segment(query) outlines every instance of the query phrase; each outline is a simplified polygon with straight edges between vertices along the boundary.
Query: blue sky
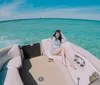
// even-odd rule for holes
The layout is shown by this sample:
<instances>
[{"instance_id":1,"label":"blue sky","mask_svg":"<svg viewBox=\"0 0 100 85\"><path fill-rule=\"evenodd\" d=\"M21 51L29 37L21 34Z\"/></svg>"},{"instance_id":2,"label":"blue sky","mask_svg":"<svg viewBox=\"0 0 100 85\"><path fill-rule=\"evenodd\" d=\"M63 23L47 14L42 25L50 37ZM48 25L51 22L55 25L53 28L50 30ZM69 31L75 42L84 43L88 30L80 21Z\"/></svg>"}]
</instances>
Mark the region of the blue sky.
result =
<instances>
[{"instance_id":1,"label":"blue sky","mask_svg":"<svg viewBox=\"0 0 100 85\"><path fill-rule=\"evenodd\" d=\"M5 20L17 19L32 18L40 18L38 17L47 18L69 18L82 19L99 20L100 20L100 0L0 0L0 21Z\"/></svg>"}]
</instances>

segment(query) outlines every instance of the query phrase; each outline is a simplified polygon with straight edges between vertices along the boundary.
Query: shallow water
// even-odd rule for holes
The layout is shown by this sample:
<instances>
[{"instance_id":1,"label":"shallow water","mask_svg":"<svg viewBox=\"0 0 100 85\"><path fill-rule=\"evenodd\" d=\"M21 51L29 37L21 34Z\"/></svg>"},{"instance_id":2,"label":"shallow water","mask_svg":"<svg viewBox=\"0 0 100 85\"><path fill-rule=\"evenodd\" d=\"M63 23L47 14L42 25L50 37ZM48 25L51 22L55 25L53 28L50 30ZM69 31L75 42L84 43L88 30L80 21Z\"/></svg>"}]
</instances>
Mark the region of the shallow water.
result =
<instances>
[{"instance_id":1,"label":"shallow water","mask_svg":"<svg viewBox=\"0 0 100 85\"><path fill-rule=\"evenodd\" d=\"M75 44L76 44L84 48L90 52L98 58L100 59L100 21L81 20L71 19L32 19L28 20L16 20L18 21L14 20L5 22L0 22L0 48L8 45L16 43L19 44L23 45L32 43L36 42L40 42L42 39L46 38L51 37L54 32L56 29L60 29L63 32L67 39L68 40Z\"/></svg>"}]
</instances>

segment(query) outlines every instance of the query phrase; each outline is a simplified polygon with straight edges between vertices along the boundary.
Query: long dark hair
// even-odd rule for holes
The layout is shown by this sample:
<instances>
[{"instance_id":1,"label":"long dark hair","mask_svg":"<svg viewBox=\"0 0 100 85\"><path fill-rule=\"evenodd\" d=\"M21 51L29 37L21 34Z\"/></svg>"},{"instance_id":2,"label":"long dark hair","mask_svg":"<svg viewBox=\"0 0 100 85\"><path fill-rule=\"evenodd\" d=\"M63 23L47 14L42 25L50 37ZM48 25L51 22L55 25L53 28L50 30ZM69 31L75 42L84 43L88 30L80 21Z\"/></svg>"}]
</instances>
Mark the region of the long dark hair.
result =
<instances>
[{"instance_id":1,"label":"long dark hair","mask_svg":"<svg viewBox=\"0 0 100 85\"><path fill-rule=\"evenodd\" d=\"M62 42L62 38L61 31L60 30L56 30L54 34L53 33L53 37L57 38L56 37L56 33L59 33L60 35L58 39L59 39L60 43Z\"/></svg>"}]
</instances>

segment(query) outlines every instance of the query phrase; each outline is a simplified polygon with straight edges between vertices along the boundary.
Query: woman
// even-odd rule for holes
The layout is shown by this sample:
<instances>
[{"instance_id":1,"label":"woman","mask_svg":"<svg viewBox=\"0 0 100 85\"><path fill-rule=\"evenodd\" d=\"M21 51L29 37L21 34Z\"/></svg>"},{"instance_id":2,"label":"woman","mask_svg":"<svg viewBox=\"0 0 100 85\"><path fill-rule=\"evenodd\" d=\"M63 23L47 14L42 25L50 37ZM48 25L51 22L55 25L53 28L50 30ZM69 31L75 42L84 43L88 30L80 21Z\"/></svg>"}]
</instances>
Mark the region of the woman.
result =
<instances>
[{"instance_id":1,"label":"woman","mask_svg":"<svg viewBox=\"0 0 100 85\"><path fill-rule=\"evenodd\" d=\"M63 37L60 31L61 30L56 30L53 36L52 41L52 47L51 51L52 55L61 55L62 56L62 60L63 64L67 66L66 57L67 55L68 57L68 53L66 51L68 50L62 47L61 46L62 42L67 41L64 39L64 35ZM74 65L72 60L71 59L67 59L71 62L72 62L73 65L70 65L75 69L76 69Z\"/></svg>"}]
</instances>

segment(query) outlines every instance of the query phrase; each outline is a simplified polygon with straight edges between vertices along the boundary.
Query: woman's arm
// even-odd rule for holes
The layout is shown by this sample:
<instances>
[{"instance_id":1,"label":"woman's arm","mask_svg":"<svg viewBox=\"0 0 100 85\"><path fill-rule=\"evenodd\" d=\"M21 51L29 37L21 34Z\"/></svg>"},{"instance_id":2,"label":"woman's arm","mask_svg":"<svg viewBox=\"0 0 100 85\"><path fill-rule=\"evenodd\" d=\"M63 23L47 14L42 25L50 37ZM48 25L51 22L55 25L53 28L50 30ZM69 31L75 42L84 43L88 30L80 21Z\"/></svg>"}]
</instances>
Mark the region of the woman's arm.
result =
<instances>
[{"instance_id":1,"label":"woman's arm","mask_svg":"<svg viewBox=\"0 0 100 85\"><path fill-rule=\"evenodd\" d=\"M62 43L66 42L67 40L63 33L61 33L62 37Z\"/></svg>"},{"instance_id":2,"label":"woman's arm","mask_svg":"<svg viewBox=\"0 0 100 85\"><path fill-rule=\"evenodd\" d=\"M52 49L55 44L55 38L53 36L52 41L52 45L51 43Z\"/></svg>"}]
</instances>

